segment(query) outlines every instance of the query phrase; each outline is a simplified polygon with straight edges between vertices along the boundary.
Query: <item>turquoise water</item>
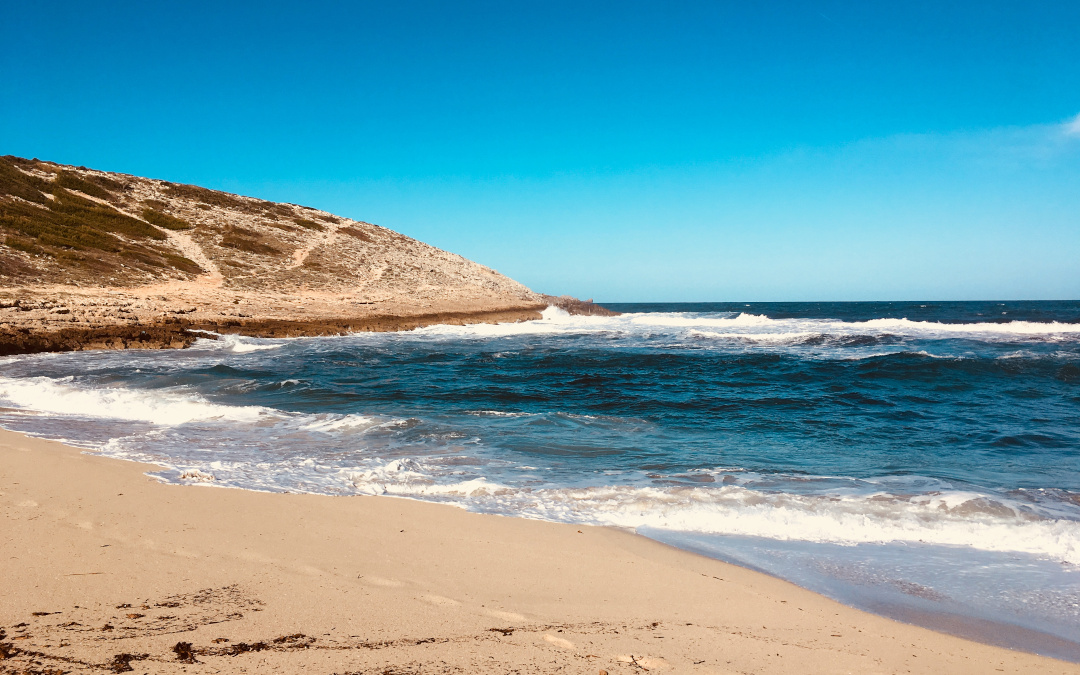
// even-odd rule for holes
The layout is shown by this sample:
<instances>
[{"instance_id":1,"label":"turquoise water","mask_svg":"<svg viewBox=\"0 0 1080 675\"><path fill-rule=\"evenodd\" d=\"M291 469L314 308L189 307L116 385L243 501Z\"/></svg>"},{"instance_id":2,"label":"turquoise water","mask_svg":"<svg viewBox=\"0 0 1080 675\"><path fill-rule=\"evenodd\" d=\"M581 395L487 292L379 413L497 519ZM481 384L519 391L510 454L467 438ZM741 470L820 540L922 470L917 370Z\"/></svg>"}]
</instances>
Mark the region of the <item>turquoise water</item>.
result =
<instances>
[{"instance_id":1,"label":"turquoise water","mask_svg":"<svg viewBox=\"0 0 1080 675\"><path fill-rule=\"evenodd\" d=\"M391 495L454 503L475 510L551 520L627 527L671 544L769 572L867 610L1068 658L1080 655L1080 310L1080 302L975 303L736 303L621 305L622 317L571 317L552 309L540 321L492 326L436 327L400 333L275 340L230 337L201 341L189 350L36 355L0 361L0 424L73 443L110 456L157 462L164 480L275 491Z\"/></svg>"}]
</instances>

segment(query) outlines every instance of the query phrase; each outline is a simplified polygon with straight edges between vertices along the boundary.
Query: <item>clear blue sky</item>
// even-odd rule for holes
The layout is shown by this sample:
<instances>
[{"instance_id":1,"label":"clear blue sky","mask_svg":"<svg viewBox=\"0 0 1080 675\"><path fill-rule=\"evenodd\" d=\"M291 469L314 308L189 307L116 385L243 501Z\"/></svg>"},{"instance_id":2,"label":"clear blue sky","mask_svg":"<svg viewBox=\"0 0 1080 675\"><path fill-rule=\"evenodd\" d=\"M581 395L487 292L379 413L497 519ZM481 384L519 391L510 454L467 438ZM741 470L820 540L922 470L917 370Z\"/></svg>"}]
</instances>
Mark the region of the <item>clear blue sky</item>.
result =
<instances>
[{"instance_id":1,"label":"clear blue sky","mask_svg":"<svg viewBox=\"0 0 1080 675\"><path fill-rule=\"evenodd\" d=\"M0 152L203 185L274 200L302 203L386 226L494 267L541 291L616 301L1080 298L1080 2L621 2L133 3L6 3L0 25Z\"/></svg>"}]
</instances>

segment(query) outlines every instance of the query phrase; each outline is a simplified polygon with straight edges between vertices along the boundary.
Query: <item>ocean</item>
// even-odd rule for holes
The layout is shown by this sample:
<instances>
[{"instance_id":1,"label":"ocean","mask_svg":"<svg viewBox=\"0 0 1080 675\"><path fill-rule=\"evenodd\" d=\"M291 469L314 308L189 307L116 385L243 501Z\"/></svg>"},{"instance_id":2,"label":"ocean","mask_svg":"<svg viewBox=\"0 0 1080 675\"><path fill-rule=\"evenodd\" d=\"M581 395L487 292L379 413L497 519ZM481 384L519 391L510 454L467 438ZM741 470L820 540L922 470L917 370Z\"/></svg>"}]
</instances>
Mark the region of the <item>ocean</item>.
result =
<instances>
[{"instance_id":1,"label":"ocean","mask_svg":"<svg viewBox=\"0 0 1080 675\"><path fill-rule=\"evenodd\" d=\"M113 457L157 463L161 480L192 485L337 495L385 495L448 503L479 512L628 528L665 543L775 575L862 609L945 631L1080 661L1080 302L876 303L727 303L607 305L624 313L617 317L575 317L549 307L541 320L514 324L429 327L412 331L319 338L267 339L221 336L184 350L107 351L10 357L0 361L0 425Z\"/></svg>"}]
</instances>

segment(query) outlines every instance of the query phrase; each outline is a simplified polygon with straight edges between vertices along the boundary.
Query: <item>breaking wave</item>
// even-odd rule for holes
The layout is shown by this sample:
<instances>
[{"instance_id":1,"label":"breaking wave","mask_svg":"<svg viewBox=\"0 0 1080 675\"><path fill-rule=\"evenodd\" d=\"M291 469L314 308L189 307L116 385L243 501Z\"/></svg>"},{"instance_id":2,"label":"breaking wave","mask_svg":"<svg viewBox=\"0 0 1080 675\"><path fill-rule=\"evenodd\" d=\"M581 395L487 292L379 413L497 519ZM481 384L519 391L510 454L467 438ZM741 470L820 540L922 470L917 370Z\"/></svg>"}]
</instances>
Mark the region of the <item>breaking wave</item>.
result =
<instances>
[{"instance_id":1,"label":"breaking wave","mask_svg":"<svg viewBox=\"0 0 1080 675\"><path fill-rule=\"evenodd\" d=\"M947 323L886 318L861 321L844 321L832 319L775 319L761 315L732 312L728 316L696 315L681 313L630 313L615 317L573 316L558 308L549 307L539 320L506 324L481 324L462 326L433 326L415 329L411 334L431 338L492 338L537 335L583 335L602 333L651 337L659 333L675 337L706 338L766 344L817 344L829 342L839 346L862 346L906 339L943 339L956 338L990 342L1008 341L1020 338L1051 340L1074 340L1080 338L1080 323L1014 321L1004 322Z\"/></svg>"},{"instance_id":2,"label":"breaking wave","mask_svg":"<svg viewBox=\"0 0 1080 675\"><path fill-rule=\"evenodd\" d=\"M574 488L512 486L477 474L465 476L442 465L408 457L388 461L373 459L363 467L337 467L309 459L273 468L264 465L258 476L274 475L279 478L269 482L251 475L250 468L235 464L227 471L221 463L174 467L174 472L200 476L212 475L217 484L251 489L339 494L387 495L448 502L477 511L560 522L719 535L755 536L778 540L853 545L865 543L921 543L1009 553L1024 553L1064 563L1080 564L1080 521L1053 516L1054 510L996 495L957 490L937 490L921 494L880 492L861 494L789 494L739 485L646 487L630 485L597 485Z\"/></svg>"},{"instance_id":3,"label":"breaking wave","mask_svg":"<svg viewBox=\"0 0 1080 675\"><path fill-rule=\"evenodd\" d=\"M272 410L257 406L231 406L212 403L197 395L175 390L153 391L119 387L103 388L87 388L78 386L72 378L55 379L44 377L14 378L0 377L0 400L13 407L44 413L58 415L147 422L158 425L176 425L209 420L240 422L253 422L262 416L276 414Z\"/></svg>"}]
</instances>

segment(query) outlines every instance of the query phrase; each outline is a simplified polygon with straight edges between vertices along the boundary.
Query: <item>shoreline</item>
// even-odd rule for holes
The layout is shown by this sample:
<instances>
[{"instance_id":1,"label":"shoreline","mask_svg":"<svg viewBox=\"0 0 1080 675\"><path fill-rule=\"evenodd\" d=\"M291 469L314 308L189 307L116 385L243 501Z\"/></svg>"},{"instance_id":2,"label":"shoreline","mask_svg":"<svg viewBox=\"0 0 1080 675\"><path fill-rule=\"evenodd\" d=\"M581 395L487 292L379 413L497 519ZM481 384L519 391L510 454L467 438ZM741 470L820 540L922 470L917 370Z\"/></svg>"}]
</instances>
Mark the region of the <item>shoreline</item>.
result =
<instances>
[{"instance_id":1,"label":"shoreline","mask_svg":"<svg viewBox=\"0 0 1080 675\"><path fill-rule=\"evenodd\" d=\"M379 314L351 317L288 319L270 318L222 320L194 320L175 318L153 323L116 324L90 327L67 327L54 330L36 330L28 328L0 328L0 356L105 349L182 349L207 336L203 331L262 338L331 336L359 332L384 332L405 331L438 324L457 325L527 321L541 318L541 312L547 305L534 303L519 307L470 311L447 311L412 314Z\"/></svg>"},{"instance_id":2,"label":"shoreline","mask_svg":"<svg viewBox=\"0 0 1080 675\"><path fill-rule=\"evenodd\" d=\"M93 455L65 445L0 429L0 502L8 535L0 545L0 573L7 582L0 613L0 672L47 672L53 666L72 672L102 672L121 662L145 672L366 672L377 667L395 672L551 672L561 668L573 672L806 672L1080 672L1080 665L961 639L856 610L771 576L677 549L625 531L472 513L451 506L413 500L268 493L168 485L144 475L156 467Z\"/></svg>"},{"instance_id":3,"label":"shoreline","mask_svg":"<svg viewBox=\"0 0 1080 675\"><path fill-rule=\"evenodd\" d=\"M457 325L511 323L540 319L545 308L556 307L574 315L614 316L619 314L592 302L567 296L539 296L541 301L488 303L466 301L408 306L349 300L327 302L315 307L298 306L296 297L261 297L238 293L233 300L247 308L259 302L268 307L278 303L284 308L254 310L256 315L236 311L232 302L217 302L218 306L190 306L199 302L196 297L179 297L149 311L131 312L126 307L147 298L132 294L131 289L82 298L78 306L69 290L65 293L57 292L35 299L32 292L11 294L34 298L26 300L0 298L0 356L109 349L185 349L208 332L262 338L320 337L365 332L396 332L437 325ZM352 304L352 311L341 311L339 307Z\"/></svg>"}]
</instances>

